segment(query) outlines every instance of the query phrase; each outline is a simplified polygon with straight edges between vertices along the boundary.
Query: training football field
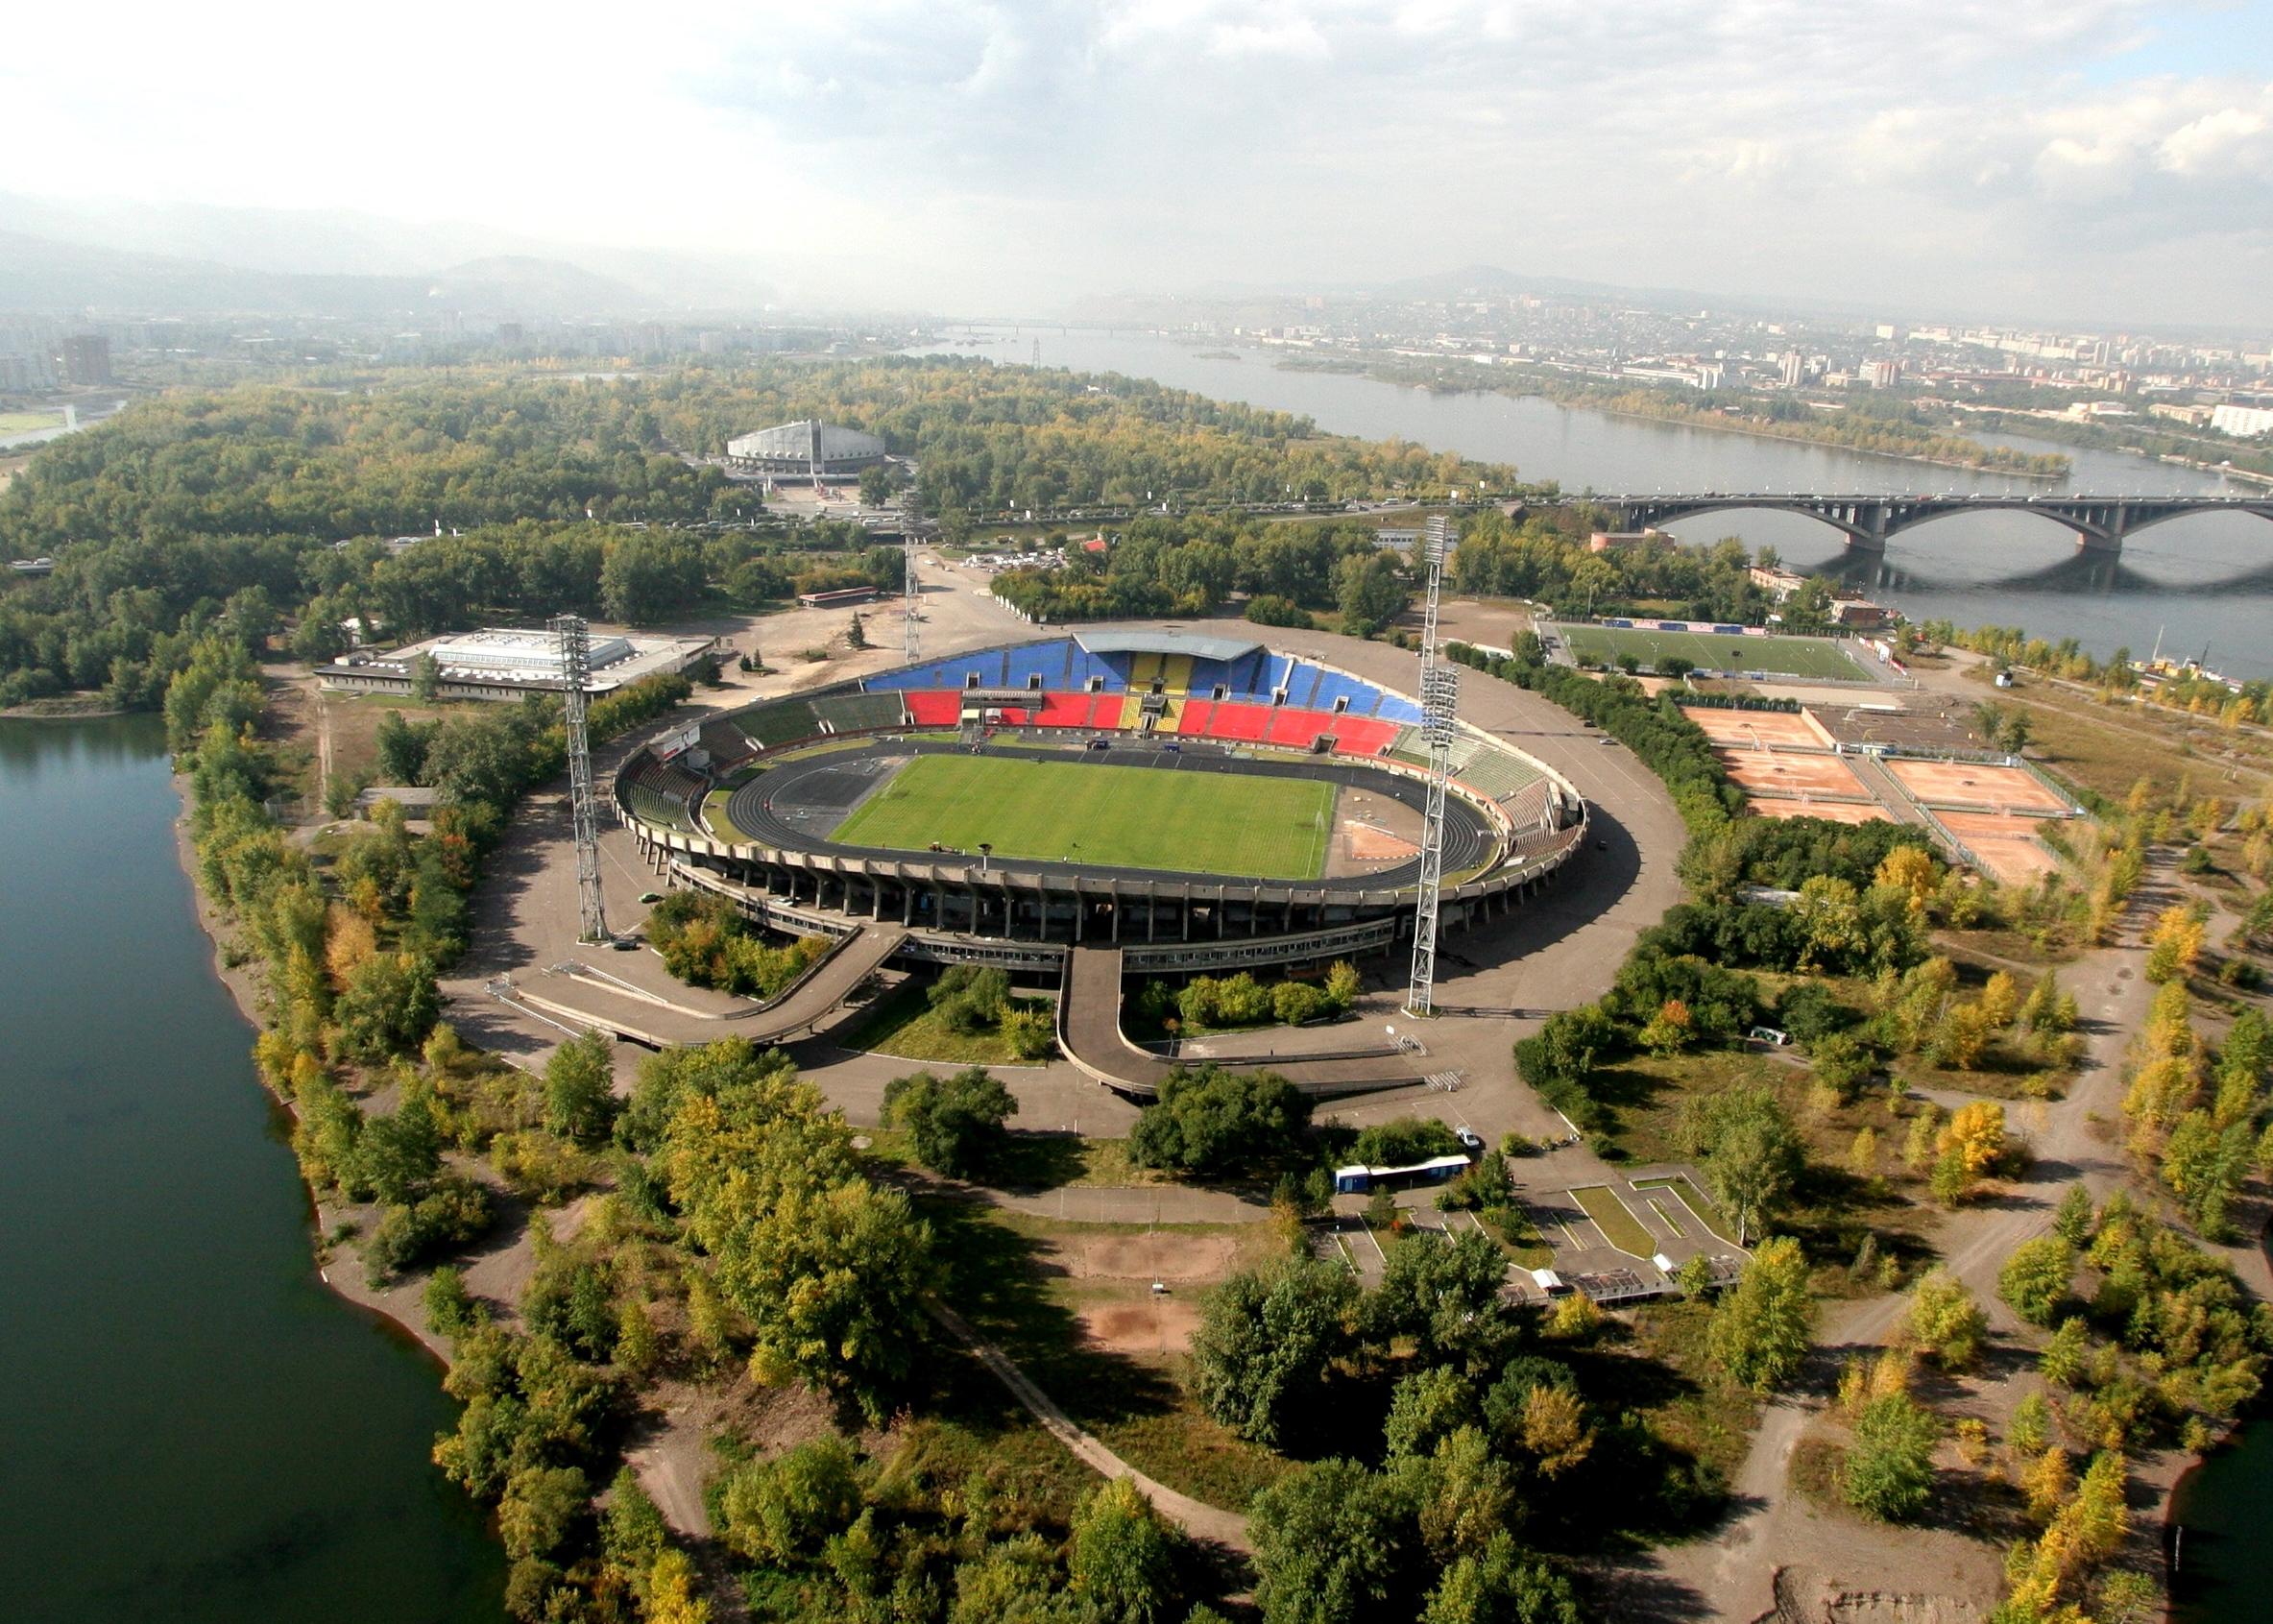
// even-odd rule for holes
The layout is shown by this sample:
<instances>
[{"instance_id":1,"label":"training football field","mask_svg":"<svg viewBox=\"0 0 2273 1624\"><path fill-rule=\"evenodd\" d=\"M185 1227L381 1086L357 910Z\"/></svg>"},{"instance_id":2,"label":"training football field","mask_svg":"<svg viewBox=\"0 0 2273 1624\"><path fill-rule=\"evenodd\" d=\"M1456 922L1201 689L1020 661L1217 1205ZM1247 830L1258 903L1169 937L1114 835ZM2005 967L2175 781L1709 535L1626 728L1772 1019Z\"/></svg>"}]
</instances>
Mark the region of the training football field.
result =
<instances>
[{"instance_id":1,"label":"training football field","mask_svg":"<svg viewBox=\"0 0 2273 1624\"><path fill-rule=\"evenodd\" d=\"M1075 861L1091 865L1295 880L1313 880L1322 875L1331 834L1335 786L1300 779L981 756L920 755L838 824L831 838L847 844L923 852L933 842L970 853L987 841L996 857Z\"/></svg>"},{"instance_id":2,"label":"training football field","mask_svg":"<svg viewBox=\"0 0 2273 1624\"><path fill-rule=\"evenodd\" d=\"M1575 659L1612 667L1621 655L1632 654L1644 671L1656 671L1665 658L1681 658L1698 669L1760 671L1796 677L1869 680L1869 675L1838 642L1827 639L1770 636L1754 637L1635 628L1557 624L1552 629Z\"/></svg>"}]
</instances>

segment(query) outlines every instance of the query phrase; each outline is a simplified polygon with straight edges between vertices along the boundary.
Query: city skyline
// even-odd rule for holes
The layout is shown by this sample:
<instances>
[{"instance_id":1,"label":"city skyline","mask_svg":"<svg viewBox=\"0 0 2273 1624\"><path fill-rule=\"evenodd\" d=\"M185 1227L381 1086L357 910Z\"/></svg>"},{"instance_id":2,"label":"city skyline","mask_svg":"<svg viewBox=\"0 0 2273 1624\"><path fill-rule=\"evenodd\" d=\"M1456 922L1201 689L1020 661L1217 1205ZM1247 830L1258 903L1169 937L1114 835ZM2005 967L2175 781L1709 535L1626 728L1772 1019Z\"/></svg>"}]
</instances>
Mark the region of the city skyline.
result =
<instances>
[{"instance_id":1,"label":"city skyline","mask_svg":"<svg viewBox=\"0 0 2273 1624\"><path fill-rule=\"evenodd\" d=\"M421 246L486 253L592 247L676 256L689 285L748 285L785 305L1038 313L1116 292L1376 282L1477 262L1613 284L2073 325L2263 327L2273 250L2273 27L2265 4L1977 7L1967 0L1827 12L1777 1L1744 8L1447 4L850 5L830 12L674 4L635 33L594 12L538 32L505 17L413 6L386 32L238 6L241 30L159 12L98 34L86 15L46 12L20 24L0 88L41 139L0 159L0 191L125 203L75 213L112 245L289 270L431 271L449 261L400 262ZM237 255L215 252L209 208L361 213L364 265L282 263L292 246L246 231Z\"/></svg>"}]
</instances>

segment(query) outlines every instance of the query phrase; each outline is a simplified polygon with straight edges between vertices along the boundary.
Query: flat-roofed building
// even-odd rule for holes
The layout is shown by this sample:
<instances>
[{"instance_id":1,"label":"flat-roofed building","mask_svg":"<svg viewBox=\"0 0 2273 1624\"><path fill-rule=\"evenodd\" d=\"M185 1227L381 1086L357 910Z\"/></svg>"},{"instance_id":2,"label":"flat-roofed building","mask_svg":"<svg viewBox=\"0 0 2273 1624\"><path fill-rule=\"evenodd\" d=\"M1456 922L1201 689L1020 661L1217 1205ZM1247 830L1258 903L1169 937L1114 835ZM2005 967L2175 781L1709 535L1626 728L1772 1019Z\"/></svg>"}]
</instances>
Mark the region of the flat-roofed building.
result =
<instances>
[{"instance_id":1,"label":"flat-roofed building","mask_svg":"<svg viewBox=\"0 0 2273 1624\"><path fill-rule=\"evenodd\" d=\"M387 652L354 650L315 668L323 686L339 691L411 693L421 660L431 657L436 667L436 694L444 698L517 699L533 692L557 692L565 683L556 637L547 630L493 628L440 637ZM603 694L653 674L687 670L716 650L717 639L705 637L675 638L596 633L592 637L589 693Z\"/></svg>"}]
</instances>

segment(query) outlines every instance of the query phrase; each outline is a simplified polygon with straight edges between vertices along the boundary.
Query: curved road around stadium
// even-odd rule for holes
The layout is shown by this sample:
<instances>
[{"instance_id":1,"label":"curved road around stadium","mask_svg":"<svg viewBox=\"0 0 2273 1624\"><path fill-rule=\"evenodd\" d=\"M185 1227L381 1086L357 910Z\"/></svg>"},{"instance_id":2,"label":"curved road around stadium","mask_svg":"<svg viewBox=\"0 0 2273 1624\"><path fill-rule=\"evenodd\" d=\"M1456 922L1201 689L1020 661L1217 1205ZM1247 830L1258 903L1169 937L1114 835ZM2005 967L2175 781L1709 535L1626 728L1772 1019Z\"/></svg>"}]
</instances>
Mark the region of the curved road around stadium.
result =
<instances>
[{"instance_id":1,"label":"curved road around stadium","mask_svg":"<svg viewBox=\"0 0 2273 1624\"><path fill-rule=\"evenodd\" d=\"M923 755L977 755L1156 770L1292 778L1368 790L1393 798L1418 813L1425 811L1425 785L1402 774L1358 762L1287 762L1260 760L1182 739L1178 751L1133 741L1101 752L996 743L978 746L889 737L772 767L733 793L726 817L744 837L772 848L896 861L931 853L837 843L827 834L854 810L834 784L800 799L800 786L858 770L881 786L887 776L873 764ZM1064 878L1087 874L1141 875L1147 878L1201 885L1250 884L1390 891L1416 882L1418 859L1368 874L1333 882L1156 870L1016 858L996 858L990 866L1006 874ZM1456 796L1447 798L1444 869L1459 874L1487 860L1495 840L1482 814Z\"/></svg>"}]
</instances>

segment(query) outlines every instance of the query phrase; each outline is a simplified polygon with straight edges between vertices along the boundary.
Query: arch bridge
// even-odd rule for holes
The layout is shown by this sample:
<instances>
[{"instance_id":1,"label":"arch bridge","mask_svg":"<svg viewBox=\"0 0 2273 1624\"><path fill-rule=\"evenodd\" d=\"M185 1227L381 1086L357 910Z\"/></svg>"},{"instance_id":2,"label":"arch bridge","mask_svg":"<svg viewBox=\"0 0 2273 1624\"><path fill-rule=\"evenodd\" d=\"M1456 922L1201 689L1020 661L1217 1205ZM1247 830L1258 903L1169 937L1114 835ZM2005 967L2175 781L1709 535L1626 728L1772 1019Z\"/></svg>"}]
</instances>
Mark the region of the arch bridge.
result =
<instances>
[{"instance_id":1,"label":"arch bridge","mask_svg":"<svg viewBox=\"0 0 2273 1624\"><path fill-rule=\"evenodd\" d=\"M1850 548L1880 552L1893 535L1941 518L1971 512L2020 512L2040 515L2071 528L2082 549L2116 553L2129 533L2194 514L2238 512L2273 521L2273 491L2261 496L2105 497L2045 494L1838 495L1793 493L1707 493L1689 495L1564 497L1557 504L1585 503L1608 511L1619 530L1633 531L1712 512L1734 509L1764 509L1802 514L1842 531Z\"/></svg>"}]
</instances>

